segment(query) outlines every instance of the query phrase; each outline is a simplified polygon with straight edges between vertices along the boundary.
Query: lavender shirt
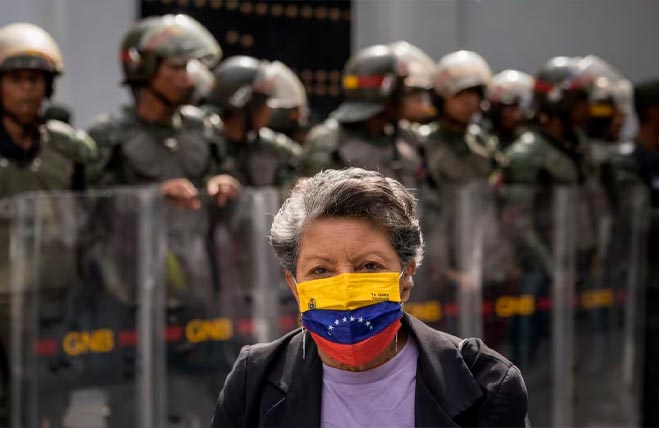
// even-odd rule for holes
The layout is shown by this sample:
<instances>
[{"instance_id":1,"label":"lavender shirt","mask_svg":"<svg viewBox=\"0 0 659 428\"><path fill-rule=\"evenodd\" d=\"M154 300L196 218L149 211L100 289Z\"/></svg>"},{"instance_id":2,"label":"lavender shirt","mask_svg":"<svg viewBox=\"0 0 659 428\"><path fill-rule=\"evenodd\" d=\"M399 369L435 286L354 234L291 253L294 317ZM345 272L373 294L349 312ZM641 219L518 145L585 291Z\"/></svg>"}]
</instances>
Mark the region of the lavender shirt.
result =
<instances>
[{"instance_id":1,"label":"lavender shirt","mask_svg":"<svg viewBox=\"0 0 659 428\"><path fill-rule=\"evenodd\" d=\"M384 427L413 427L415 423L415 387L418 353L417 345L409 335L405 346L395 357L379 367L363 372L350 372L323 365L323 379L321 421L321 428Z\"/></svg>"}]
</instances>

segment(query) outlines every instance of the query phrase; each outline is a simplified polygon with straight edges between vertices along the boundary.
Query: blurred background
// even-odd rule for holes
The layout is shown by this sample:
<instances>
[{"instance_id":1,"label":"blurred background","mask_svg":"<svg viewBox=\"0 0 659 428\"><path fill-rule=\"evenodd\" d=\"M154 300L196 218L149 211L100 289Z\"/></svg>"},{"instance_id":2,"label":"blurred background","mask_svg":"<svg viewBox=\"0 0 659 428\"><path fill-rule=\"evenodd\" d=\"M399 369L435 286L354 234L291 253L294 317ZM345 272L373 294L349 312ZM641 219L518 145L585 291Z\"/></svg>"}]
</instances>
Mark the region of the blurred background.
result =
<instances>
[{"instance_id":1,"label":"blurred background","mask_svg":"<svg viewBox=\"0 0 659 428\"><path fill-rule=\"evenodd\" d=\"M78 195L67 182L26 189L51 191L0 200L0 257L10 257L12 269L0 269L0 279L12 298L0 300L6 316L0 321L3 375L12 384L9 415L0 413L12 427L207 427L216 396L242 345L275 338L297 326L297 309L265 238L286 190L304 172L295 159L307 156L314 146L302 137L292 148L283 143L274 182L260 183L253 176L268 170L270 158L221 151L199 155L231 160L219 170L236 176L244 190L225 210L218 210L210 193L200 197L201 210L190 212L171 205L152 184L167 182L178 174L129 171L122 180L104 182L101 190ZM534 210L511 197L516 183L506 181L510 159L492 156L478 180L456 180L438 191L452 176L433 181L428 139L447 99L436 84L422 88L434 113L422 119L397 118L389 142L415 135L412 147L421 160L414 166L411 179L419 194L427 253L408 311L434 327L461 336L479 336L521 368L529 390L529 412L533 426L659 426L659 296L657 282L657 201L646 195L659 189L657 167L632 186L590 190L585 167L572 182L526 183L521 192ZM122 84L128 49L120 54L121 41L135 22L147 17L182 13L199 21L221 45L224 59L238 54L286 64L299 79L308 97L309 122L301 125L305 134L313 125L353 129L355 121L325 121L345 99L345 63L370 45L406 41L426 52L433 62L462 48L479 53L489 64L488 77L508 68L535 75L550 58L595 56L605 60L628 89L625 100L604 100L625 114L622 130L604 143L598 134L588 138L628 161L639 127L629 84L659 78L659 0L264 0L0 0L0 27L25 21L44 28L60 46L64 64L52 101L76 128L89 130L102 114L134 116L132 92ZM134 123L101 123L90 132L99 144L101 157L115 157L114 139ZM193 131L179 127L173 136L159 129L149 131L174 159ZM222 105L218 113L211 105L202 122L221 134L237 107ZM269 142L249 118L242 143ZM136 144L131 158L147 163L161 155ZM468 123L482 125L492 118L480 102ZM524 240L528 228L540 235L546 248L529 248ZM192 173L191 184L203 190L209 170ZM541 124L540 118L518 117L518 131ZM18 193L5 184L1 175L2 198ZM628 171L607 158L598 165ZM650 110L658 94L649 89ZM490 95L482 83L480 101ZM575 163L584 166L587 161L574 154ZM0 174L10 162L0 158ZM584 227L583 204L590 212ZM42 163L29 164L35 175ZM76 164L70 176L81 178ZM400 164L391 168L399 179ZM123 169L112 162L103 167Z\"/></svg>"},{"instance_id":2,"label":"blurred background","mask_svg":"<svg viewBox=\"0 0 659 428\"><path fill-rule=\"evenodd\" d=\"M65 75L58 83L56 100L70 105L76 113L76 125L86 129L99 113L117 111L121 104L129 101L128 93L120 89L121 74L117 56L119 43L125 31L136 19L155 14L185 12L207 25L228 55L240 53L268 59L279 59L296 70L307 85L312 110L317 111L316 120L339 103L340 95L332 85L339 80L330 73L340 72L351 52L372 44L405 40L419 47L435 59L458 49L469 49L480 53L495 71L511 68L534 74L547 59L554 56L595 54L607 60L633 82L656 76L659 66L654 43L659 37L656 19L659 15L659 2L652 0L558 0L549 2L540 0L519 1L433 0L272 1L180 0L163 1L101 0L6 0L1 3L0 25L23 20L45 28L59 43L67 66Z\"/></svg>"}]
</instances>

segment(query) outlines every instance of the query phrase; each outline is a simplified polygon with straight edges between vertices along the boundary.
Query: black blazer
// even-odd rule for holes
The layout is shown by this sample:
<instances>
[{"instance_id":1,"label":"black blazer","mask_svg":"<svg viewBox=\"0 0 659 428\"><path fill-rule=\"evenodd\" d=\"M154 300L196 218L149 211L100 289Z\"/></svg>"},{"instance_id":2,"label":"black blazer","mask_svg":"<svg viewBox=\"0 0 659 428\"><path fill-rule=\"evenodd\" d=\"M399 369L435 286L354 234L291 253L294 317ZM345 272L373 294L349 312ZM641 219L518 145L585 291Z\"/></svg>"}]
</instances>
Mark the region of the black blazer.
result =
<instances>
[{"instance_id":1,"label":"black blazer","mask_svg":"<svg viewBox=\"0 0 659 428\"><path fill-rule=\"evenodd\" d=\"M520 371L510 362L477 339L461 340L448 334L432 329L420 321L406 314L403 319L403 326L417 342L419 349L419 359L416 377L415 404L415 426L420 427L455 427L459 426L500 427L526 427L527 393ZM321 419L322 367L314 341L306 334L306 357L302 357L303 335L299 329L273 342L244 347L225 383L215 409L212 427L319 427Z\"/></svg>"}]
</instances>

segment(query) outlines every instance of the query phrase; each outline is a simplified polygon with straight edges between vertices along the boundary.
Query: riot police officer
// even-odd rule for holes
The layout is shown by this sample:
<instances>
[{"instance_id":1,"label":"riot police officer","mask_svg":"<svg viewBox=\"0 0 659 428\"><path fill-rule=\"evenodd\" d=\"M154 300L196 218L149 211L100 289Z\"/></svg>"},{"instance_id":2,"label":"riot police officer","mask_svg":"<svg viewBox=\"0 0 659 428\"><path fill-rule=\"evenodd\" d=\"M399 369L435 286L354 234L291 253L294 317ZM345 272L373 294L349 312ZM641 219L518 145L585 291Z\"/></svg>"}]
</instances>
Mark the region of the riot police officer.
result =
<instances>
[{"instance_id":1,"label":"riot police officer","mask_svg":"<svg viewBox=\"0 0 659 428\"><path fill-rule=\"evenodd\" d=\"M592 141L597 141L598 146L608 143L620 143L620 134L627 114L630 109L628 105L631 101L631 84L612 66L602 59L594 55L588 55L582 59L582 66L592 82L590 117L586 132ZM594 154L598 159L602 154L603 147L599 147Z\"/></svg>"},{"instance_id":2,"label":"riot police officer","mask_svg":"<svg viewBox=\"0 0 659 428\"><path fill-rule=\"evenodd\" d=\"M659 347L656 340L659 330L659 313L656 308L659 301L659 269L656 262L659 257L659 80L641 82L634 87L634 102L639 121L639 130L633 145L626 155L633 161L633 172L647 188L649 195L651 212L647 240L647 251L646 262L648 266L645 293L645 310L644 337L645 349L643 379L642 426L653 426L659 424L659 412L656 405L656 395L659 388L659 372L655 363L659 357Z\"/></svg>"},{"instance_id":3,"label":"riot police officer","mask_svg":"<svg viewBox=\"0 0 659 428\"><path fill-rule=\"evenodd\" d=\"M631 90L631 85L620 73L604 60L594 55L588 55L579 62L590 85L589 98L589 113L587 125L585 129L588 140L589 155L595 167L601 186L605 189L609 205L612 209L616 210L619 203L620 195L616 183L615 165L618 161L621 141L621 132L630 110Z\"/></svg>"},{"instance_id":4,"label":"riot police officer","mask_svg":"<svg viewBox=\"0 0 659 428\"><path fill-rule=\"evenodd\" d=\"M389 45L374 45L361 50L350 58L344 69L342 83L344 95L344 102L332 113L332 117L310 131L303 159L303 175L311 175L323 169L356 166L368 169L378 170L385 175L397 179L410 187L416 187L418 170L421 163L415 145L403 139L399 129L406 78L409 74L406 64Z\"/></svg>"},{"instance_id":5,"label":"riot police officer","mask_svg":"<svg viewBox=\"0 0 659 428\"><path fill-rule=\"evenodd\" d=\"M15 23L0 29L0 66L1 100L0 111L2 118L0 125L0 197L6 197L20 192L32 190L81 189L84 184L78 167L94 160L97 153L95 144L86 133L57 120L43 121L42 106L53 94L56 77L63 73L63 65L60 51L55 42L44 30L31 24Z\"/></svg>"},{"instance_id":6,"label":"riot police officer","mask_svg":"<svg viewBox=\"0 0 659 428\"><path fill-rule=\"evenodd\" d=\"M559 186L573 186L579 195L576 205L577 238L578 283L583 284L590 280L585 276L596 273L591 263L601 256L598 240L600 227L608 223L608 207L602 194L597 175L597 170L590 156L590 151L584 134L589 118L589 98L592 81L584 70L581 58L569 57L555 57L546 63L535 76L534 97L535 122L506 151L507 162L503 168L504 186L502 192L506 205L509 209L528 213L528 221L518 220L516 227L519 238L517 257L527 278L521 280L523 288L543 277L545 286L553 268L549 225L551 221L554 193Z\"/></svg>"},{"instance_id":7,"label":"riot police officer","mask_svg":"<svg viewBox=\"0 0 659 428\"><path fill-rule=\"evenodd\" d=\"M493 168L492 162L493 150L485 144L487 140L482 129L473 122L481 112L481 105L492 77L490 67L480 55L474 52L462 50L448 54L439 60L434 83L434 99L439 113L438 120L427 127L425 144L428 175L433 187L438 187L464 183L475 180L486 180L492 172Z\"/></svg>"},{"instance_id":8,"label":"riot police officer","mask_svg":"<svg viewBox=\"0 0 659 428\"><path fill-rule=\"evenodd\" d=\"M405 41L399 41L390 44L396 55L405 66L408 74L404 81L404 90L401 109L402 128L410 127L415 128L414 124L424 124L429 122L435 118L436 110L432 102L431 93L436 71L436 65L430 56L429 56L419 48Z\"/></svg>"},{"instance_id":9,"label":"riot police officer","mask_svg":"<svg viewBox=\"0 0 659 428\"><path fill-rule=\"evenodd\" d=\"M303 144L307 136L309 121L309 109L307 95L303 84L294 72L284 64L278 61L271 63L271 72L273 79L273 91L267 103L271 110L271 115L268 127L277 132L284 134L299 144Z\"/></svg>"},{"instance_id":10,"label":"riot police officer","mask_svg":"<svg viewBox=\"0 0 659 428\"><path fill-rule=\"evenodd\" d=\"M98 142L101 158L89 175L100 186L160 183L163 193L182 205L194 208L199 207L198 187L206 186L206 190L221 203L237 194L238 182L227 175L217 175L222 161L211 128L200 110L188 104L195 89L195 70L201 67L212 67L219 62L222 54L219 44L201 24L186 15L167 15L145 19L137 23L124 37L120 52L124 76L124 84L130 88L136 103L114 118L104 117L91 127L90 133Z\"/></svg>"},{"instance_id":11,"label":"riot police officer","mask_svg":"<svg viewBox=\"0 0 659 428\"><path fill-rule=\"evenodd\" d=\"M580 58L566 57L555 57L544 65L536 76L534 95L535 122L532 127L513 143L506 152L510 162L504 167L505 181L511 183L540 184L541 179L545 185L560 184L578 184L584 182L590 171L586 170L593 165L586 162L588 158L587 147L584 132L588 123L590 111L589 97L590 91L590 82L580 63Z\"/></svg>"},{"instance_id":12,"label":"riot police officer","mask_svg":"<svg viewBox=\"0 0 659 428\"><path fill-rule=\"evenodd\" d=\"M496 164L500 165L505 162L503 156L505 151L522 133L525 125L531 115L531 108L534 80L532 76L517 70L504 70L493 77L487 93L488 106L486 112L484 121L489 129L490 137L494 140L487 146L494 147Z\"/></svg>"},{"instance_id":13,"label":"riot police officer","mask_svg":"<svg viewBox=\"0 0 659 428\"><path fill-rule=\"evenodd\" d=\"M42 108L54 93L56 78L63 73L62 57L56 42L42 28L26 23L14 23L0 29L0 199L0 213L0 303L1 307L0 338L1 381L0 386L0 426L8 426L8 369L3 346L7 345L7 309L8 275L9 223L12 211L9 197L22 192L40 190L83 189L84 183L83 166L93 161L97 155L96 144L86 133L57 120L45 120Z\"/></svg>"},{"instance_id":14,"label":"riot police officer","mask_svg":"<svg viewBox=\"0 0 659 428\"><path fill-rule=\"evenodd\" d=\"M293 182L297 172L300 147L285 135L267 128L272 113L267 101L272 97L274 80L273 73L279 66L273 63L246 56L235 56L225 60L214 71L215 85L207 101L206 109L212 113L210 117L218 134L228 159L226 171L238 178L241 183L251 187L274 186L283 189Z\"/></svg>"}]
</instances>

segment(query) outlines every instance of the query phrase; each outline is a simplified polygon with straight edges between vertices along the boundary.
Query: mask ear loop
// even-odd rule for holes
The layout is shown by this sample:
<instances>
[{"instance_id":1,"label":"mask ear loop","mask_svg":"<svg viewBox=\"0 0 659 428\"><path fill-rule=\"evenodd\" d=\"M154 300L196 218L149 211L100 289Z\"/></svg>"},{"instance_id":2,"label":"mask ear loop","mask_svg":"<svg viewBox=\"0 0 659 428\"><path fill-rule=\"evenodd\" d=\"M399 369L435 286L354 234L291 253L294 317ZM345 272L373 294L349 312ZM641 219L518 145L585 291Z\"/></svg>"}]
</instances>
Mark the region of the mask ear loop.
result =
<instances>
[{"instance_id":1,"label":"mask ear loop","mask_svg":"<svg viewBox=\"0 0 659 428\"><path fill-rule=\"evenodd\" d=\"M303 339L302 346L303 356L303 360L305 360L306 356L306 334L307 330L303 325L302 327ZM296 286L298 285L297 281L294 275L291 274L291 276Z\"/></svg>"},{"instance_id":2,"label":"mask ear loop","mask_svg":"<svg viewBox=\"0 0 659 428\"><path fill-rule=\"evenodd\" d=\"M396 333L395 338L395 354L399 353L398 352L398 333ZM406 267L404 267L401 271L399 275L399 279L403 278L403 275L404 277ZM401 307L401 310L404 310L404 302L402 302L400 303Z\"/></svg>"}]
</instances>

